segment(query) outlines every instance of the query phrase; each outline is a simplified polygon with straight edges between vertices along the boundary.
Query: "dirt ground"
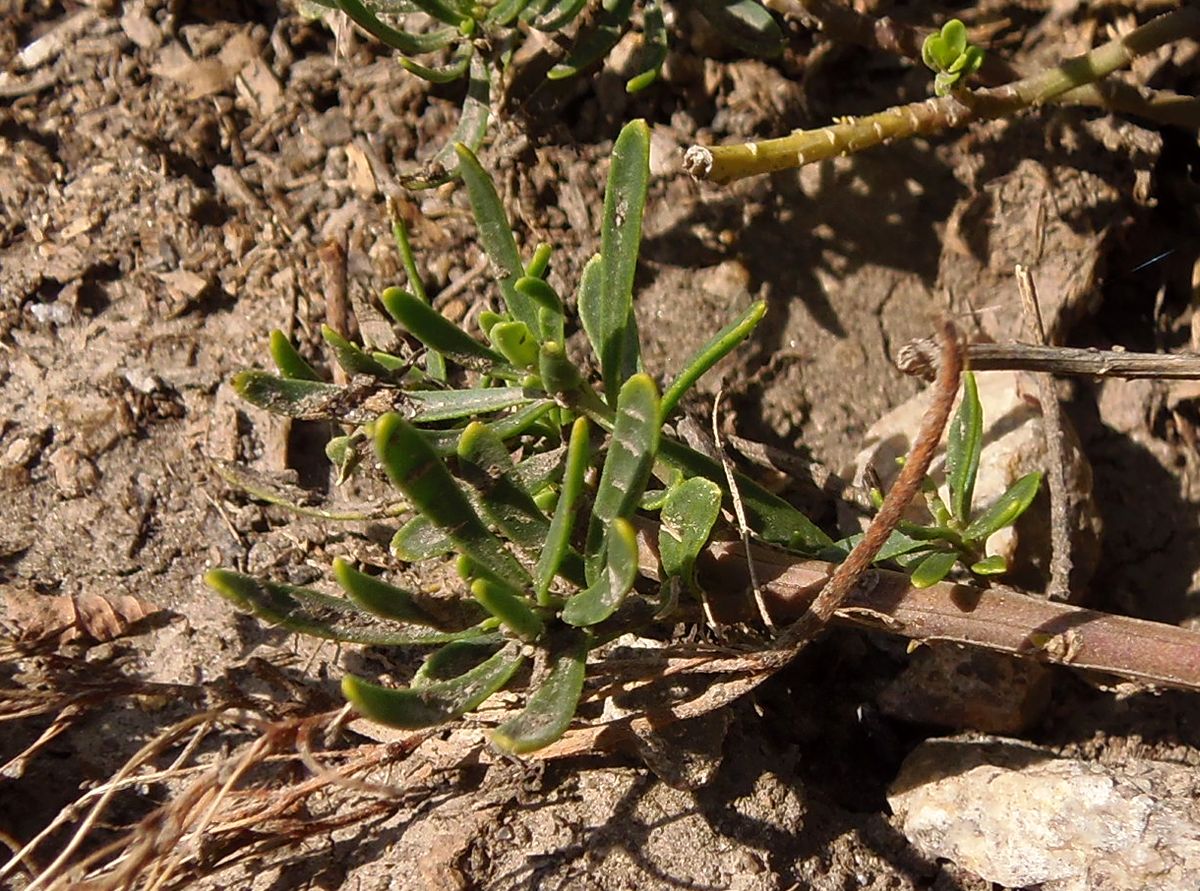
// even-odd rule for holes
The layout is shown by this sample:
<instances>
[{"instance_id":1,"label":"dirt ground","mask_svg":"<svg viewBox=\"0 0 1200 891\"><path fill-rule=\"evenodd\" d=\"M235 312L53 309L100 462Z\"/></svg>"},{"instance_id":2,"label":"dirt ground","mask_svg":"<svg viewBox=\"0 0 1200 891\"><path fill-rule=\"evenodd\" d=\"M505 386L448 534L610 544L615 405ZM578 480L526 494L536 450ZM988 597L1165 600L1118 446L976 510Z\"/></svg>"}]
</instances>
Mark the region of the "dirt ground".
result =
<instances>
[{"instance_id":1,"label":"dirt ground","mask_svg":"<svg viewBox=\"0 0 1200 891\"><path fill-rule=\"evenodd\" d=\"M9 846L23 844L165 728L220 700L273 719L335 708L344 668L395 665L387 654L315 647L236 613L199 582L206 568L228 565L304 583L322 580L334 555L387 564L385 524L324 525L233 492L213 471L213 460L235 461L327 491L328 477L304 425L287 425L239 402L227 381L237 369L266 365L267 332L280 327L316 358L328 287L318 249L331 241L347 244L350 299L364 302L403 275L387 224L385 197L399 196L435 303L454 319L469 318L490 295L461 190L403 193L395 178L432 154L455 121L456 88L428 88L367 40L305 20L283 5L222 0L78 2L0 0L0 360L0 580L9 627L75 597L134 598L169 612L138 635L95 646L64 645L63 656L11 657L0 668L5 691L56 693L52 678L96 687L64 731L0 776L0 830ZM745 58L683 13L663 81L635 99L624 95L621 72L607 69L536 101L528 139L510 121L497 129L483 162L500 175L527 240L557 244L553 281L567 294L596 246L608 149L622 122L639 115L653 124L653 179L635 304L650 370L663 376L753 297L769 301L769 320L723 369L727 413L739 434L839 469L859 450L867 427L920 388L891 364L897 350L948 311L962 327L1002 339L1016 334L1015 262L1032 265L1060 343L1156 351L1196 350L1194 267L1200 248L1196 135L1077 108L1057 108L723 188L698 185L678 173L682 146L772 134L925 96L929 73L797 30L785 58L770 64ZM991 884L916 852L896 827L884 795L903 758L919 740L955 729L909 724L879 713L877 698L907 661L902 644L838 631L753 695L691 730L683 748L721 754L709 782L668 784L631 751L537 766L483 762L435 774L427 795L384 808L371 819L243 860L203 885L237 888L985 889ZM1086 381L1062 386L1068 411L1092 466L1105 546L1086 602L1098 608L1190 626L1200 617L1200 475L1196 452L1199 390L1183 385ZM1114 693L1086 678L1056 670L1051 702L1026 736L1063 753L1101 760L1137 754L1200 763L1200 700L1180 693ZM1052 58L1130 20L1130 3L988 2L973 11L977 21L1002 21L997 50L1031 60ZM1194 95L1200 88L1195 44L1164 50L1135 67L1138 81ZM144 816L178 787L149 781L113 801L87 851ZM15 758L61 715L6 713L0 760ZM964 6L878 1L858 5L924 25ZM253 739L251 726L206 738L198 754L211 758ZM19 51L56 31L66 38L48 57L23 66ZM834 509L801 485L793 491L829 527ZM350 502L384 492L367 484L330 497ZM43 866L68 836L69 822L36 857ZM158 691L120 693L131 678ZM709 399L722 380L712 375L699 389Z\"/></svg>"}]
</instances>

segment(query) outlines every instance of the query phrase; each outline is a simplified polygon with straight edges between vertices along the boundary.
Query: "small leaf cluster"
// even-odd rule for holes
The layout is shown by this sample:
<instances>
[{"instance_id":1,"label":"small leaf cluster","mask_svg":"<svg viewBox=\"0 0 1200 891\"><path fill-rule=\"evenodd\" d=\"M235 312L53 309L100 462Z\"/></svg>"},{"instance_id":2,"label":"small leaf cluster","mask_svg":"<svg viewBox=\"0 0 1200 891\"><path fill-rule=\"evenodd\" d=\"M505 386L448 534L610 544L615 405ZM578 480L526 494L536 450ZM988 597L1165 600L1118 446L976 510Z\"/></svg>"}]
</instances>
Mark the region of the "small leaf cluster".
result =
<instances>
[{"instance_id":1,"label":"small leaf cluster","mask_svg":"<svg viewBox=\"0 0 1200 891\"><path fill-rule=\"evenodd\" d=\"M493 732L494 743L515 754L543 747L565 732L581 697L588 651L621 634L673 613L683 593L701 595L695 564L730 499L722 466L670 436L669 423L684 392L751 333L766 310L758 301L708 341L662 391L643 366L632 299L649 175L649 130L635 120L616 139L604 203L600 251L585 266L574 298L597 372L570 359L566 350L567 316L564 301L547 279L553 249L541 244L524 259L491 179L465 144L455 149L482 243L495 271L500 308L479 314L482 340L462 330L429 305L404 228L396 231L410 290L390 288L380 296L383 308L420 349L407 357L363 349L327 327L323 333L332 357L350 377L346 385L326 383L281 333L272 334L271 352L279 373L245 371L233 380L242 398L290 417L332 420L347 429L326 450L343 477L373 463L379 465L413 512L391 540L392 556L409 563L454 556L465 594L452 621L421 592L405 590L339 559L332 569L345 598L224 570L211 571L205 579L219 593L270 622L318 637L378 645L435 648L407 688L387 688L351 675L343 680L343 693L366 716L403 729L437 725L475 709L533 662L532 679L524 709ZM832 547L829 537L793 507L745 477L737 483L748 524L760 539L811 554ZM638 578L656 550L659 589L641 593Z\"/></svg>"},{"instance_id":2,"label":"small leaf cluster","mask_svg":"<svg viewBox=\"0 0 1200 891\"><path fill-rule=\"evenodd\" d=\"M923 490L933 523L926 525L903 521L885 544L876 560L894 560L911 571L911 582L916 587L927 587L943 580L958 562L978 576L998 575L1008 570L1003 555L986 555L987 540L997 532L1012 525L1028 508L1038 492L1042 477L1041 472L1032 472L1018 479L990 506L977 513L973 506L974 488L981 460L983 437L983 413L973 372L963 375L963 395L948 432L946 456L946 483L950 504L946 505L932 479L925 479ZM882 495L876 490L872 495L881 503Z\"/></svg>"},{"instance_id":3,"label":"small leaf cluster","mask_svg":"<svg viewBox=\"0 0 1200 891\"><path fill-rule=\"evenodd\" d=\"M971 76L980 68L984 59L984 51L979 47L968 43L966 26L959 19L951 19L943 25L940 31L929 35L922 44L922 58L926 66L935 72L935 92L938 97L949 95L961 79Z\"/></svg>"},{"instance_id":4,"label":"small leaf cluster","mask_svg":"<svg viewBox=\"0 0 1200 891\"><path fill-rule=\"evenodd\" d=\"M555 39L568 32L564 57L545 74L552 81L575 76L603 60L632 26L636 0L603 0L592 15L587 0L364 0L302 0L302 9L317 17L338 10L368 33L396 51L401 65L413 74L436 84L468 79L462 112L455 134L429 165L430 174L408 178L404 184L414 188L441 184L455 168L455 144L460 142L475 150L482 141L493 106L493 91L522 45L534 32ZM758 0L697 0L698 10L731 42L753 55L772 56L782 51L783 33L775 19ZM642 70L627 81L626 90L634 94L656 81L668 54L667 27L661 0L641 0Z\"/></svg>"}]
</instances>

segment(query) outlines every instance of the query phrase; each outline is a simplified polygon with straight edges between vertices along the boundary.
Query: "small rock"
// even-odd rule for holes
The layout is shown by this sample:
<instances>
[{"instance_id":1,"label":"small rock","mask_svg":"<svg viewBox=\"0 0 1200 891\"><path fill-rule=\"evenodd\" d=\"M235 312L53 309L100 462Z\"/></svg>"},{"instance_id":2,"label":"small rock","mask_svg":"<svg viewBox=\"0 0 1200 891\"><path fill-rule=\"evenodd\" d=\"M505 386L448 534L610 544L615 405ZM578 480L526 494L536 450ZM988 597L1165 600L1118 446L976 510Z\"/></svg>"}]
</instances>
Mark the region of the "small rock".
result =
<instances>
[{"instance_id":1,"label":"small rock","mask_svg":"<svg viewBox=\"0 0 1200 891\"><path fill-rule=\"evenodd\" d=\"M69 446L55 450L49 457L49 463L55 484L62 495L68 498L80 497L93 490L99 481L99 473L95 466L84 455Z\"/></svg>"},{"instance_id":2,"label":"small rock","mask_svg":"<svg viewBox=\"0 0 1200 891\"><path fill-rule=\"evenodd\" d=\"M1043 664L1006 655L952 645L934 643L920 647L913 653L910 665L879 694L878 705L886 715L906 721L993 733L1022 733L1040 718L1049 700L1051 686L1049 670Z\"/></svg>"},{"instance_id":3,"label":"small rock","mask_svg":"<svg viewBox=\"0 0 1200 891\"><path fill-rule=\"evenodd\" d=\"M1195 828L1200 822L1200 779L1192 767L1144 759L1116 765L1057 758L1051 753L1020 741L993 738L985 740L931 740L918 747L904 764L888 798L905 837L928 858L945 858L985 879L1006 887L1037 887L1043 891L1127 891L1200 888L1200 841Z\"/></svg>"},{"instance_id":4,"label":"small rock","mask_svg":"<svg viewBox=\"0 0 1200 891\"><path fill-rule=\"evenodd\" d=\"M157 49L163 43L163 34L157 25L144 11L140 5L122 15L119 21L120 27L133 43L144 49L151 50Z\"/></svg>"}]
</instances>

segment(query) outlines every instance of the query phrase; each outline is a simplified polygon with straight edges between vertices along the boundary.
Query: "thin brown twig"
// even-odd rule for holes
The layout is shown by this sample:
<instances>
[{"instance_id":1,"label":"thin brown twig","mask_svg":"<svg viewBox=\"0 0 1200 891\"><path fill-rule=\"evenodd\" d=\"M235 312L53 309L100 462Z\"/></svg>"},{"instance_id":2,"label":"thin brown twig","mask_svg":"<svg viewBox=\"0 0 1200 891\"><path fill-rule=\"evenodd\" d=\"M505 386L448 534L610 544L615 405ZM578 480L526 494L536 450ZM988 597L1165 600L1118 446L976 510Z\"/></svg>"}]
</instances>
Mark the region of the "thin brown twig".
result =
<instances>
[{"instance_id":1,"label":"thin brown twig","mask_svg":"<svg viewBox=\"0 0 1200 891\"><path fill-rule=\"evenodd\" d=\"M1035 378L1042 410L1042 436L1046 447L1047 461L1046 475L1051 505L1051 545L1050 578L1045 592L1051 599L1064 602L1071 601L1070 575L1072 570L1071 511L1071 497L1067 487L1062 411L1051 375L1037 372ZM1038 344L1046 345L1046 335L1033 276L1028 267L1019 264L1014 268L1023 311L1030 335Z\"/></svg>"},{"instance_id":2,"label":"thin brown twig","mask_svg":"<svg viewBox=\"0 0 1200 891\"><path fill-rule=\"evenodd\" d=\"M1133 353L1120 350L1105 350L1061 347L1018 343L972 343L966 346L965 362L973 371L1021 370L1063 375L1143 379L1200 380L1200 355L1184 353L1176 354ZM897 352L896 365L905 374L932 379L938 366L938 359L933 339L921 339L906 344Z\"/></svg>"},{"instance_id":3,"label":"thin brown twig","mask_svg":"<svg viewBox=\"0 0 1200 891\"><path fill-rule=\"evenodd\" d=\"M714 402L711 417L714 446L729 487L740 534L743 542L747 547L747 566L751 584L751 589L760 617L768 631L775 633L776 627L764 602L754 565L752 553L749 548L750 532L743 504L732 467L722 444L719 421L719 409L723 394L723 387L718 389Z\"/></svg>"},{"instance_id":4,"label":"thin brown twig","mask_svg":"<svg viewBox=\"0 0 1200 891\"><path fill-rule=\"evenodd\" d=\"M939 334L942 348L940 369L933 387L933 395L916 438L904 465L863 537L822 588L802 619L789 628L777 642L777 651L796 650L825 626L865 573L896 526L909 503L919 490L940 442L953 406L963 365L962 351L957 330L949 320L943 320Z\"/></svg>"}]
</instances>

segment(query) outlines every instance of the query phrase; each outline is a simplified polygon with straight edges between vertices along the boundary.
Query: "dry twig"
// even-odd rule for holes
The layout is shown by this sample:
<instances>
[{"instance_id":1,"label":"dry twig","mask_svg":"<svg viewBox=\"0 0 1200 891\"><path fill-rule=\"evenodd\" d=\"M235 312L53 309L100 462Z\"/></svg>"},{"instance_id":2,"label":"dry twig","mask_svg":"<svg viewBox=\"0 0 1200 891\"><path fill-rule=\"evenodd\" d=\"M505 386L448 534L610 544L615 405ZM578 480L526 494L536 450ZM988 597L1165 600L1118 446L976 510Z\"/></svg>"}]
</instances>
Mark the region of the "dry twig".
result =
<instances>
[{"instance_id":1,"label":"dry twig","mask_svg":"<svg viewBox=\"0 0 1200 891\"><path fill-rule=\"evenodd\" d=\"M1045 373L1036 373L1036 379L1043 420L1042 431L1048 462L1046 476L1051 502L1051 545L1050 578L1046 592L1050 599L1067 602L1071 600L1070 576L1072 567L1072 551L1070 514L1072 501L1067 485L1062 416L1052 377ZM1038 344L1046 345L1046 336L1035 285L1030 269L1018 264L1015 271L1023 311L1030 335Z\"/></svg>"}]
</instances>

